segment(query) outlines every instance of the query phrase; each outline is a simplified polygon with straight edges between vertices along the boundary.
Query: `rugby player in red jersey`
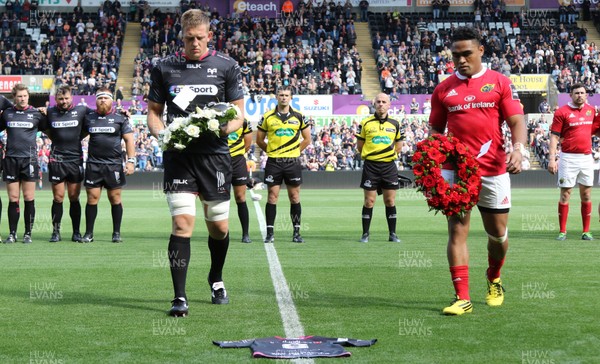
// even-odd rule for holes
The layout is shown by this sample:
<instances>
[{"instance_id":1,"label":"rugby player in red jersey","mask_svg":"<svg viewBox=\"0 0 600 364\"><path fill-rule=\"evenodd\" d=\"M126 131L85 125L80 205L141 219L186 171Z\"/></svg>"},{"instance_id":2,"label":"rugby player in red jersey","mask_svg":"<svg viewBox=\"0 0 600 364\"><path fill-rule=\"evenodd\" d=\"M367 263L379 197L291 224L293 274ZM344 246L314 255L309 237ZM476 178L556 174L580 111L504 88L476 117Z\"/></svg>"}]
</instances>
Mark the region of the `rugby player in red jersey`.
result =
<instances>
[{"instance_id":1,"label":"rugby player in red jersey","mask_svg":"<svg viewBox=\"0 0 600 364\"><path fill-rule=\"evenodd\" d=\"M589 230L592 209L591 194L594 179L593 172L593 163L591 137L595 114L595 108L587 103L587 91L583 84L572 84L570 93L572 101L561 107L555 112L550 130L549 158L548 171L552 174L558 173L558 185L560 189L560 197L558 205L558 212L560 232L556 240L565 241L567 234L566 227L569 209L569 201L572 188L578 183L581 202L581 211L583 226L582 240L593 240L593 236ZM561 147L559 162L556 161L559 139Z\"/></svg>"},{"instance_id":2,"label":"rugby player in red jersey","mask_svg":"<svg viewBox=\"0 0 600 364\"><path fill-rule=\"evenodd\" d=\"M477 158L482 176L482 188L478 205L488 239L488 259L486 304L497 307L503 303L504 297L500 273L508 248L508 215L511 204L510 182L509 173L520 173L527 130L524 120L523 111L516 89L508 77L483 67L482 60L484 50L479 32L471 28L460 27L453 33L451 50L456 72L437 86L432 95L432 110L429 121L432 134L448 132L461 140ZM469 293L469 256L467 241L470 225L470 212L463 217L452 216L448 218L449 236L447 250L448 260L456 297L450 306L444 308L443 313L449 315L460 315L473 311ZM502 127L505 120L511 132L513 151L506 155ZM444 178L451 182L455 179L454 170L443 170Z\"/></svg>"}]
</instances>

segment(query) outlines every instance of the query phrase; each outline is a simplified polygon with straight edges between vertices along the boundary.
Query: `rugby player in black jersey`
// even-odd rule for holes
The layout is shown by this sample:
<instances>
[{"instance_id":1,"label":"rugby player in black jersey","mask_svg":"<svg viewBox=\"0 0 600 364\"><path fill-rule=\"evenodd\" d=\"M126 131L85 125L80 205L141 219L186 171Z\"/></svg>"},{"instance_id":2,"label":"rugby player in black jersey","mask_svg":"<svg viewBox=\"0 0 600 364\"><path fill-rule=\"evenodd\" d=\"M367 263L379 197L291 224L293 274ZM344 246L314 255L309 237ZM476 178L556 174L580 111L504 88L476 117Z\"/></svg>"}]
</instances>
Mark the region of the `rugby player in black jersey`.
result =
<instances>
[{"instance_id":1,"label":"rugby player in black jersey","mask_svg":"<svg viewBox=\"0 0 600 364\"><path fill-rule=\"evenodd\" d=\"M6 183L9 200L8 214L9 224L9 235L4 243L15 243L17 238L17 227L20 216L19 202L21 191L23 192L25 228L23 239L23 243L32 243L31 235L35 217L35 183L38 178L39 167L38 163L36 142L37 132L46 129L46 117L36 109L29 105L29 91L26 85L16 83L11 92L14 99L14 105L3 112L0 118L0 131L6 130L7 140L3 162L3 179Z\"/></svg>"},{"instance_id":2,"label":"rugby player in black jersey","mask_svg":"<svg viewBox=\"0 0 600 364\"><path fill-rule=\"evenodd\" d=\"M49 180L52 184L53 200L51 210L53 231L49 241L54 242L61 241L60 229L63 212L63 202L65 195L65 184L70 204L69 213L72 223L72 241L81 242L82 237L80 233L81 207L79 199L83 174L83 154L80 139L85 115L93 110L83 105L73 105L72 91L69 85L63 85L58 88L55 96L57 105L46 110L48 121L48 128L46 132L52 141L51 152L49 162Z\"/></svg>"},{"instance_id":3,"label":"rugby player in black jersey","mask_svg":"<svg viewBox=\"0 0 600 364\"><path fill-rule=\"evenodd\" d=\"M113 225L112 242L117 243L122 242L120 232L123 213L121 198L121 190L126 183L125 176L134 174L136 162L135 155L135 143L132 129L126 116L116 112L113 108L113 94L108 88L102 87L96 93L96 110L86 114L82 132L84 136L89 135L87 160L84 180L87 196L87 202L85 211L86 221L86 230L81 242L88 243L94 240L93 230L97 212L97 206L103 186L107 190L107 194L111 207L111 212ZM121 140L125 141L127 159L124 168Z\"/></svg>"},{"instance_id":4,"label":"rugby player in black jersey","mask_svg":"<svg viewBox=\"0 0 600 364\"><path fill-rule=\"evenodd\" d=\"M12 102L11 102L3 96L0 96L0 115L1 115L3 111L13 106ZM0 144L0 158L3 158L4 146L1 141ZM0 197L0 217L1 219L2 205L2 201ZM0 164L0 173L2 169L1 166L1 162Z\"/></svg>"},{"instance_id":5,"label":"rugby player in black jersey","mask_svg":"<svg viewBox=\"0 0 600 364\"><path fill-rule=\"evenodd\" d=\"M211 300L213 304L225 304L230 302L221 276L229 244L229 206L231 179L231 160L226 136L243 126L243 112L235 119L221 126L220 137L206 133L192 142L182 151L168 150L164 152L164 187L172 219L172 228L168 249L174 292L174 297L169 314L178 317L188 315L186 288L187 269L190 257L190 243L195 222L197 195L202 202L208 234L208 245L211 256L211 266L208 277L208 282L211 289ZM152 84L149 96L148 126L155 137L161 138L165 125L162 117L166 105L167 117L166 124L171 123L175 117L184 117L195 111L196 107L202 108L212 102L230 102L243 111L242 79L239 66L236 61L219 52L207 48L213 36L210 26L210 18L198 9L191 9L182 14L184 53L172 55L158 62L151 74Z\"/></svg>"}]
</instances>

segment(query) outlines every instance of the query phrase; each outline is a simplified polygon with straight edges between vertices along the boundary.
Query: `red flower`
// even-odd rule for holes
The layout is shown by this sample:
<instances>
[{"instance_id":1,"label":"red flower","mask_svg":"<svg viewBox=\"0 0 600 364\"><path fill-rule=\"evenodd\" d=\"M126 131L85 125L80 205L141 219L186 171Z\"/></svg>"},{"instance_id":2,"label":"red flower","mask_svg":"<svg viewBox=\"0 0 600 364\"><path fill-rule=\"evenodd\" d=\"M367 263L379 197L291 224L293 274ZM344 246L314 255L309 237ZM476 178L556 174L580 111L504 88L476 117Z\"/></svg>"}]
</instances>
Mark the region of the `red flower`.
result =
<instances>
[{"instance_id":1,"label":"red flower","mask_svg":"<svg viewBox=\"0 0 600 364\"><path fill-rule=\"evenodd\" d=\"M445 161L446 160L446 156L437 149L431 149L427 151L427 155L431 160L437 164L439 164Z\"/></svg>"},{"instance_id":2,"label":"red flower","mask_svg":"<svg viewBox=\"0 0 600 364\"><path fill-rule=\"evenodd\" d=\"M448 216L463 216L477 204L481 187L481 178L477 161L467 148L456 138L435 134L417 144L417 151L413 156L413 171L418 190L423 192L431 210L439 211ZM453 186L443 179L441 172L441 167L444 162L450 162L455 165L456 175L456 180Z\"/></svg>"},{"instance_id":3,"label":"red flower","mask_svg":"<svg viewBox=\"0 0 600 364\"><path fill-rule=\"evenodd\" d=\"M458 155L464 155L467 153L467 149L465 145L461 143L457 143L455 146L456 151Z\"/></svg>"},{"instance_id":4,"label":"red flower","mask_svg":"<svg viewBox=\"0 0 600 364\"><path fill-rule=\"evenodd\" d=\"M436 179L431 175L426 175L428 176L424 176L422 180L423 187L427 189L427 190L431 190L436 184Z\"/></svg>"},{"instance_id":5,"label":"red flower","mask_svg":"<svg viewBox=\"0 0 600 364\"><path fill-rule=\"evenodd\" d=\"M421 164L415 164L413 168L413 173L415 176L419 176L423 175L424 170L424 166Z\"/></svg>"},{"instance_id":6,"label":"red flower","mask_svg":"<svg viewBox=\"0 0 600 364\"><path fill-rule=\"evenodd\" d=\"M413 162L417 162L421 161L422 157L423 157L421 152L417 151L418 152L415 152L412 158Z\"/></svg>"}]
</instances>

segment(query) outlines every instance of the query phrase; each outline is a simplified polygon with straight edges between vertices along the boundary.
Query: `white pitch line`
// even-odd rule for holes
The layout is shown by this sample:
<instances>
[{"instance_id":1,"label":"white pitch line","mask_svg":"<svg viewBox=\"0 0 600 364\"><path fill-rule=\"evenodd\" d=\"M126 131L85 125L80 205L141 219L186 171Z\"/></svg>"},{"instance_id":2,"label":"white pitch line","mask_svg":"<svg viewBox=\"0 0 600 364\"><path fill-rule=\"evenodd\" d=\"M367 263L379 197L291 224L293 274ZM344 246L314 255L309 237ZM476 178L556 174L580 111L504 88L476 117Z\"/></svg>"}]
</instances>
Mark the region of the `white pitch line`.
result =
<instances>
[{"instance_id":1,"label":"white pitch line","mask_svg":"<svg viewBox=\"0 0 600 364\"><path fill-rule=\"evenodd\" d=\"M288 285L284 275L282 269L274 244L263 244L266 252L273 284L277 300L286 338L297 338L305 335L304 330L299 317ZM254 204L263 240L266 236L266 222L260 204L254 200ZM294 359L293 363L313 364L315 360L309 359ZM251 189L250 194L253 198L255 195Z\"/></svg>"}]
</instances>

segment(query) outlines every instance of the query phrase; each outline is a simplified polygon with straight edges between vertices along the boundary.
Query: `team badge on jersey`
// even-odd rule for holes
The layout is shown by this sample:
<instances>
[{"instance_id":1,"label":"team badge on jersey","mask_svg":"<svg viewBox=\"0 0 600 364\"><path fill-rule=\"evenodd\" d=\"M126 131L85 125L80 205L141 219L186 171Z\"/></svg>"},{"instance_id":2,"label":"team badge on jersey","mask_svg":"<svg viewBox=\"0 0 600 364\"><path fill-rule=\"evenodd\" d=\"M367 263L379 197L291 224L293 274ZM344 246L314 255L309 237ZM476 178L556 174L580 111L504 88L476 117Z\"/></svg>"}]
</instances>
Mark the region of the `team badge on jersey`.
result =
<instances>
[{"instance_id":1,"label":"team badge on jersey","mask_svg":"<svg viewBox=\"0 0 600 364\"><path fill-rule=\"evenodd\" d=\"M479 90L484 93L488 93L492 91L494 89L495 85L496 84L486 84Z\"/></svg>"},{"instance_id":2,"label":"team badge on jersey","mask_svg":"<svg viewBox=\"0 0 600 364\"><path fill-rule=\"evenodd\" d=\"M587 110L586 112L586 116L591 116L592 115L592 111L591 110Z\"/></svg>"}]
</instances>

